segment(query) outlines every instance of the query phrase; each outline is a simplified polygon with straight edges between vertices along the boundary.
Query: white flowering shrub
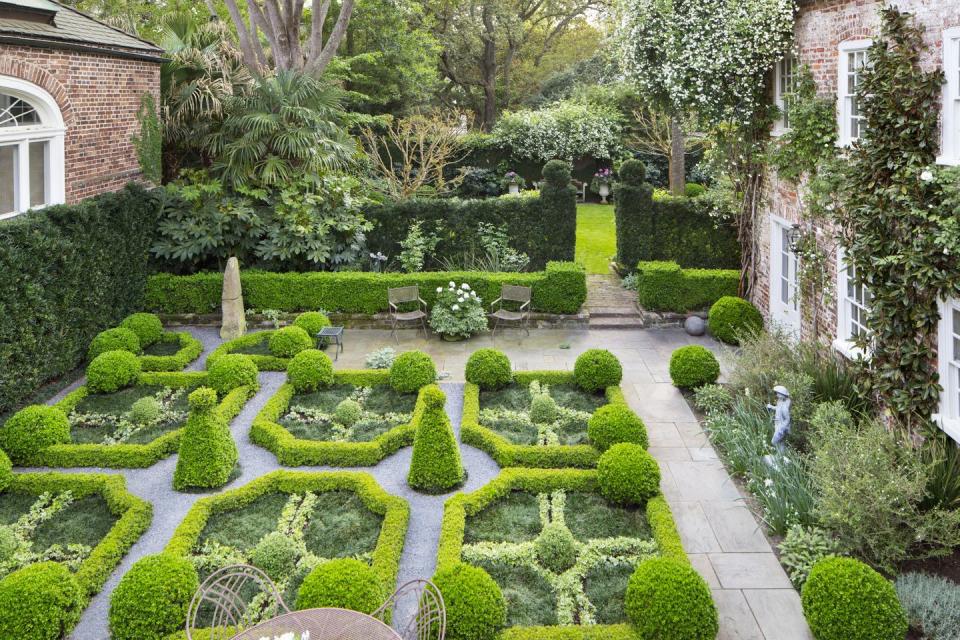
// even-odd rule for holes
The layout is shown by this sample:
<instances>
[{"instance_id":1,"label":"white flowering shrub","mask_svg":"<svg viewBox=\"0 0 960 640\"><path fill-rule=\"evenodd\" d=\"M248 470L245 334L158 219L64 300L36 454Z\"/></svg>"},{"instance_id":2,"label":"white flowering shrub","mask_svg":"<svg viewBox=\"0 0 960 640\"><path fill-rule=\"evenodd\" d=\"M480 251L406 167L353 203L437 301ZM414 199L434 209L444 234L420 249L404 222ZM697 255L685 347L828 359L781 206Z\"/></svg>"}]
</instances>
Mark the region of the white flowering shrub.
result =
<instances>
[{"instance_id":1,"label":"white flowering shrub","mask_svg":"<svg viewBox=\"0 0 960 640\"><path fill-rule=\"evenodd\" d=\"M433 330L442 336L452 338L467 338L487 328L487 321L481 298L471 288L466 282L459 285L451 281L446 288L438 286L436 301L431 312L430 325Z\"/></svg>"},{"instance_id":2,"label":"white flowering shrub","mask_svg":"<svg viewBox=\"0 0 960 640\"><path fill-rule=\"evenodd\" d=\"M509 149L514 157L543 161L558 159L572 161L582 157L592 157L598 159L612 159L619 152L622 129L618 114L612 109L570 101L563 101L538 110L524 110L504 113L492 132L495 143L499 146Z\"/></svg>"}]
</instances>

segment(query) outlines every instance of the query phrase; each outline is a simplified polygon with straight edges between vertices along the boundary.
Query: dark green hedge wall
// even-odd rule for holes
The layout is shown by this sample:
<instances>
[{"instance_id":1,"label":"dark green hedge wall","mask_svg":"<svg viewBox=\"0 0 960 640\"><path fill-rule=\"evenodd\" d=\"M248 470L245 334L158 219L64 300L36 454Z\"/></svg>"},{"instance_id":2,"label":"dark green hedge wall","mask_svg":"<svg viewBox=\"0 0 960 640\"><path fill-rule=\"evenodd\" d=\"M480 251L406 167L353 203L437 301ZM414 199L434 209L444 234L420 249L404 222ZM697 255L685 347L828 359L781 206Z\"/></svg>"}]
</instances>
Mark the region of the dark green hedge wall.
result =
<instances>
[{"instance_id":1,"label":"dark green hedge wall","mask_svg":"<svg viewBox=\"0 0 960 640\"><path fill-rule=\"evenodd\" d=\"M737 296L740 274L739 270L715 269L683 269L673 261L653 261L637 263L638 287L638 301L643 308L654 311L682 312L707 309L722 296Z\"/></svg>"},{"instance_id":2,"label":"dark green hedge wall","mask_svg":"<svg viewBox=\"0 0 960 640\"><path fill-rule=\"evenodd\" d=\"M22 215L0 223L0 363L0 415L16 406L40 385L75 368L83 359L90 341L99 331L115 325L128 314L140 308L147 277L147 253L156 223L156 203L150 193L141 187L130 185L120 192L107 194L73 205L61 205Z\"/></svg>"}]
</instances>

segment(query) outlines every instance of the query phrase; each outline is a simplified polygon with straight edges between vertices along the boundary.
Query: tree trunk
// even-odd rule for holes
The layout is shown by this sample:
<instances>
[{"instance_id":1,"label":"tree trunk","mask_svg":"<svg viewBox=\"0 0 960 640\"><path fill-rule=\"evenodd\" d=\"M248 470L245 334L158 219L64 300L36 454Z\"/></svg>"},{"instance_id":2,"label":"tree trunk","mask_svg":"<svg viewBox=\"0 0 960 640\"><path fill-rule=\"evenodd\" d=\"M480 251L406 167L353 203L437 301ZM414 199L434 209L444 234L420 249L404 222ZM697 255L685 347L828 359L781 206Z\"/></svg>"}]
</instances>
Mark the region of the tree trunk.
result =
<instances>
[{"instance_id":1,"label":"tree trunk","mask_svg":"<svg viewBox=\"0 0 960 640\"><path fill-rule=\"evenodd\" d=\"M684 195L685 189L685 143L684 134L679 121L676 117L671 116L670 121L671 147L671 152L669 162L669 186L671 194L676 196L680 196Z\"/></svg>"}]
</instances>

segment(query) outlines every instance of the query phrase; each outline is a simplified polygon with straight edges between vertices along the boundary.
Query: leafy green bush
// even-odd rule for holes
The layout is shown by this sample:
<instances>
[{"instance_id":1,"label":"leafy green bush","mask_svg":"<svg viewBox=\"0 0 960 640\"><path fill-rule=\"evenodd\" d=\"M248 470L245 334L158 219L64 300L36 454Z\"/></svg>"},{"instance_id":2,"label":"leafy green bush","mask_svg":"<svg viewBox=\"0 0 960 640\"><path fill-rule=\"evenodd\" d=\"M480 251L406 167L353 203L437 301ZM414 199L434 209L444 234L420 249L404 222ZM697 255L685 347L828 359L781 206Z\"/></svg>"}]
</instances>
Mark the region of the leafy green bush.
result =
<instances>
[{"instance_id":1,"label":"leafy green bush","mask_svg":"<svg viewBox=\"0 0 960 640\"><path fill-rule=\"evenodd\" d=\"M739 344L741 337L750 335L759 332L763 326L763 319L758 309L748 301L734 296L724 296L718 300L711 306L708 317L708 326L712 335L721 341L731 344Z\"/></svg>"},{"instance_id":2,"label":"leafy green bush","mask_svg":"<svg viewBox=\"0 0 960 640\"><path fill-rule=\"evenodd\" d=\"M144 348L159 342L163 334L163 326L161 321L156 315L151 313L139 312L127 316L120 324L121 327L132 331L137 335L140 346Z\"/></svg>"},{"instance_id":3,"label":"leafy green bush","mask_svg":"<svg viewBox=\"0 0 960 640\"><path fill-rule=\"evenodd\" d=\"M299 352L292 358L287 366L287 374L288 380L299 393L308 393L332 384L334 377L333 364L329 356L319 350L313 349L308 349Z\"/></svg>"},{"instance_id":4,"label":"leafy green bush","mask_svg":"<svg viewBox=\"0 0 960 640\"><path fill-rule=\"evenodd\" d=\"M589 349L581 354L576 360L574 368L574 376L577 384L583 389L589 391L603 390L607 387L619 385L622 378L622 367L618 359L610 351L602 349Z\"/></svg>"},{"instance_id":5,"label":"leafy green bush","mask_svg":"<svg viewBox=\"0 0 960 640\"><path fill-rule=\"evenodd\" d=\"M924 638L931 640L953 640L960 629L960 585L943 577L915 572L908 572L897 577L894 585L900 602L906 614L911 626L921 631Z\"/></svg>"},{"instance_id":6,"label":"leafy green bush","mask_svg":"<svg viewBox=\"0 0 960 640\"><path fill-rule=\"evenodd\" d=\"M249 356L242 354L227 354L218 358L209 366L206 385L214 389L221 397L238 387L245 386L255 390L259 387L257 366Z\"/></svg>"},{"instance_id":7,"label":"leafy green bush","mask_svg":"<svg viewBox=\"0 0 960 640\"><path fill-rule=\"evenodd\" d=\"M12 463L10 459L1 447L0 449L0 492L6 489L9 485L13 478ZM2 444L2 440L0 440L0 444Z\"/></svg>"},{"instance_id":8,"label":"leafy green bush","mask_svg":"<svg viewBox=\"0 0 960 640\"><path fill-rule=\"evenodd\" d=\"M646 178L646 166L642 161L635 159L631 159L622 163L618 171L619 181L623 184L633 186L638 186L643 184Z\"/></svg>"},{"instance_id":9,"label":"leafy green bush","mask_svg":"<svg viewBox=\"0 0 960 640\"><path fill-rule=\"evenodd\" d=\"M11 525L0 525L0 563L5 563L12 558L19 547L19 541Z\"/></svg>"},{"instance_id":10,"label":"leafy green bush","mask_svg":"<svg viewBox=\"0 0 960 640\"><path fill-rule=\"evenodd\" d=\"M460 451L449 420L444 408L446 397L436 385L431 384L423 388L420 393L424 408L414 437L413 450L408 477L408 484L414 489L430 493L443 493L461 484L466 477L461 461Z\"/></svg>"},{"instance_id":11,"label":"leafy green bush","mask_svg":"<svg viewBox=\"0 0 960 640\"><path fill-rule=\"evenodd\" d=\"M490 575L482 569L462 563L458 563L449 567L441 569L432 580L443 596L447 617L446 637L450 640L490 640L506 623L506 603L499 587Z\"/></svg>"},{"instance_id":12,"label":"leafy green bush","mask_svg":"<svg viewBox=\"0 0 960 640\"><path fill-rule=\"evenodd\" d=\"M361 406L357 401L348 398L340 402L336 407L334 413L334 417L336 421L345 426L350 427L354 425L361 417L363 411Z\"/></svg>"},{"instance_id":13,"label":"leafy green bush","mask_svg":"<svg viewBox=\"0 0 960 640\"><path fill-rule=\"evenodd\" d=\"M301 351L314 348L315 345L314 340L304 329L298 326L289 326L277 330L269 337L269 347L271 354L277 357L284 358L291 358Z\"/></svg>"},{"instance_id":14,"label":"leafy green bush","mask_svg":"<svg viewBox=\"0 0 960 640\"><path fill-rule=\"evenodd\" d=\"M272 531L262 538L251 553L250 560L252 565L262 570L273 580L279 580L283 577L292 573L296 567L297 558L299 553L297 543L289 536L279 531Z\"/></svg>"},{"instance_id":15,"label":"leafy green bush","mask_svg":"<svg viewBox=\"0 0 960 640\"><path fill-rule=\"evenodd\" d=\"M657 311L685 312L708 308L722 297L736 295L739 286L740 274L739 270L682 268L674 261L642 261L637 264L637 284L638 302L645 309Z\"/></svg>"},{"instance_id":16,"label":"leafy green bush","mask_svg":"<svg viewBox=\"0 0 960 640\"><path fill-rule=\"evenodd\" d=\"M529 415L530 420L535 424L540 425L550 424L557 419L558 409L556 401L548 394L544 393L540 393L533 396L531 400Z\"/></svg>"},{"instance_id":17,"label":"leafy green bush","mask_svg":"<svg viewBox=\"0 0 960 640\"><path fill-rule=\"evenodd\" d=\"M305 609L327 607L343 608L370 614L383 603L385 597L377 577L369 565L353 558L343 558L328 561L319 565L310 572L300 586L296 601L296 609L300 610Z\"/></svg>"},{"instance_id":18,"label":"leafy green bush","mask_svg":"<svg viewBox=\"0 0 960 640\"><path fill-rule=\"evenodd\" d=\"M228 480L238 460L238 451L226 421L216 407L217 399L216 392L211 388L201 387L189 394L190 413L181 438L178 460L173 479L174 489L181 491L193 488L210 488L223 486Z\"/></svg>"},{"instance_id":19,"label":"leafy green bush","mask_svg":"<svg viewBox=\"0 0 960 640\"><path fill-rule=\"evenodd\" d=\"M309 336L315 340L317 335L323 328L331 326L329 318L323 313L316 311L309 311L299 314L294 320L293 325L301 328L305 330Z\"/></svg>"},{"instance_id":20,"label":"leafy green bush","mask_svg":"<svg viewBox=\"0 0 960 640\"><path fill-rule=\"evenodd\" d=\"M136 333L130 329L118 327L104 330L95 336L89 347L87 354L87 359L92 360L101 354L110 351L127 351L134 354L141 353L141 343Z\"/></svg>"},{"instance_id":21,"label":"leafy green bush","mask_svg":"<svg viewBox=\"0 0 960 640\"><path fill-rule=\"evenodd\" d=\"M600 456L597 465L597 477L600 490L603 496L614 503L632 505L641 505L659 493L660 471L656 461L641 445L629 443L620 443L612 446Z\"/></svg>"},{"instance_id":22,"label":"leafy green bush","mask_svg":"<svg viewBox=\"0 0 960 640\"><path fill-rule=\"evenodd\" d=\"M588 425L588 437L591 443L602 452L619 443L633 443L646 449L648 445L648 437L644 423L626 404L617 402L598 407L589 420Z\"/></svg>"},{"instance_id":23,"label":"leafy green bush","mask_svg":"<svg viewBox=\"0 0 960 640\"><path fill-rule=\"evenodd\" d=\"M84 595L74 576L63 564L48 561L32 564L7 575L0 583L0 638L29 638L33 640L58 640L67 636L80 617L84 603Z\"/></svg>"},{"instance_id":24,"label":"leafy green bush","mask_svg":"<svg viewBox=\"0 0 960 640\"><path fill-rule=\"evenodd\" d=\"M165 553L143 557L137 561L122 578L110 597L109 623L112 636L115 640L159 640L184 626L190 602L199 585L198 574L192 563L186 558Z\"/></svg>"},{"instance_id":25,"label":"leafy green bush","mask_svg":"<svg viewBox=\"0 0 960 640\"><path fill-rule=\"evenodd\" d=\"M819 561L811 570L802 590L801 596L804 614L812 632L818 640L904 640L908 630L908 622L892 584L881 575L865 564L855 559L833 556Z\"/></svg>"},{"instance_id":26,"label":"leafy green bush","mask_svg":"<svg viewBox=\"0 0 960 640\"><path fill-rule=\"evenodd\" d=\"M684 389L692 389L717 382L720 372L719 363L714 355L707 348L700 345L688 345L677 349L672 353L669 366L671 380L676 387Z\"/></svg>"},{"instance_id":27,"label":"leafy green bush","mask_svg":"<svg viewBox=\"0 0 960 640\"><path fill-rule=\"evenodd\" d=\"M625 596L625 611L642 639L651 640L714 640L719 630L718 615L708 586L704 580L688 562L673 558L653 558L643 561L630 577Z\"/></svg>"},{"instance_id":28,"label":"leafy green bush","mask_svg":"<svg viewBox=\"0 0 960 640\"><path fill-rule=\"evenodd\" d=\"M60 409L45 405L31 405L17 412L6 421L0 431L0 446L14 462L23 463L36 453L52 445L70 442L70 429L67 415Z\"/></svg>"},{"instance_id":29,"label":"leafy green bush","mask_svg":"<svg viewBox=\"0 0 960 640\"><path fill-rule=\"evenodd\" d=\"M477 385L483 390L492 390L504 387L512 381L513 376L511 364L508 357L500 350L485 348L473 352L466 363L465 374L466 381Z\"/></svg>"},{"instance_id":30,"label":"leafy green bush","mask_svg":"<svg viewBox=\"0 0 960 640\"><path fill-rule=\"evenodd\" d=\"M733 402L733 397L729 389L719 384L707 384L696 388L694 396L694 402L695 406L709 416L719 414L727 410Z\"/></svg>"},{"instance_id":31,"label":"leafy green bush","mask_svg":"<svg viewBox=\"0 0 960 640\"><path fill-rule=\"evenodd\" d=\"M797 589L801 588L813 566L822 559L831 555L835 555L839 550L836 542L827 532L815 527L804 527L800 525L792 525L781 543L779 543L780 559L785 568L792 582Z\"/></svg>"},{"instance_id":32,"label":"leafy green bush","mask_svg":"<svg viewBox=\"0 0 960 640\"><path fill-rule=\"evenodd\" d=\"M422 387L433 383L437 377L435 365L429 355L420 351L408 351L399 355L390 368L390 383L394 390L403 393L407 393L417 391Z\"/></svg>"},{"instance_id":33,"label":"leafy green bush","mask_svg":"<svg viewBox=\"0 0 960 640\"><path fill-rule=\"evenodd\" d=\"M684 196L687 198L695 198L704 195L706 192L706 188L702 185L695 183L686 183L684 191Z\"/></svg>"},{"instance_id":34,"label":"leafy green bush","mask_svg":"<svg viewBox=\"0 0 960 640\"><path fill-rule=\"evenodd\" d=\"M537 558L542 565L557 574L562 573L574 565L577 559L578 545L573 535L568 528L552 521L544 526L534 545Z\"/></svg>"},{"instance_id":35,"label":"leafy green bush","mask_svg":"<svg viewBox=\"0 0 960 640\"><path fill-rule=\"evenodd\" d=\"M131 407L129 414L131 421L136 424L142 425L149 424L155 421L159 418L161 411L161 407L159 402L154 396L145 396L135 401Z\"/></svg>"},{"instance_id":36,"label":"leafy green bush","mask_svg":"<svg viewBox=\"0 0 960 640\"><path fill-rule=\"evenodd\" d=\"M105 352L95 357L86 370L86 385L92 393L111 393L132 385L135 383L141 371L140 361L134 354L127 351L114 350Z\"/></svg>"}]
</instances>

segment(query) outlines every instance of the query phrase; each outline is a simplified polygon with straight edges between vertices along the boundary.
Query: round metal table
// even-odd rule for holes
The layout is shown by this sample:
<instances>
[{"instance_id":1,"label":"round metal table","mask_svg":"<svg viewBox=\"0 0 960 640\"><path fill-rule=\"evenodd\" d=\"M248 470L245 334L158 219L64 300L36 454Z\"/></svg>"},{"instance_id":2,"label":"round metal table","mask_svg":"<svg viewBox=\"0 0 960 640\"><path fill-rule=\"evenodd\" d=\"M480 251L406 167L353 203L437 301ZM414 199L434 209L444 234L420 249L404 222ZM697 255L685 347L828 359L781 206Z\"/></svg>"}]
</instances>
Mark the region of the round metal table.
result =
<instances>
[{"instance_id":1,"label":"round metal table","mask_svg":"<svg viewBox=\"0 0 960 640\"><path fill-rule=\"evenodd\" d=\"M383 622L366 614L350 610L334 608L319 608L291 612L261 623L234 636L232 640L274 640L284 634L293 633L294 640L303 640L303 634L309 631L309 640L401 640L401 636Z\"/></svg>"}]
</instances>

